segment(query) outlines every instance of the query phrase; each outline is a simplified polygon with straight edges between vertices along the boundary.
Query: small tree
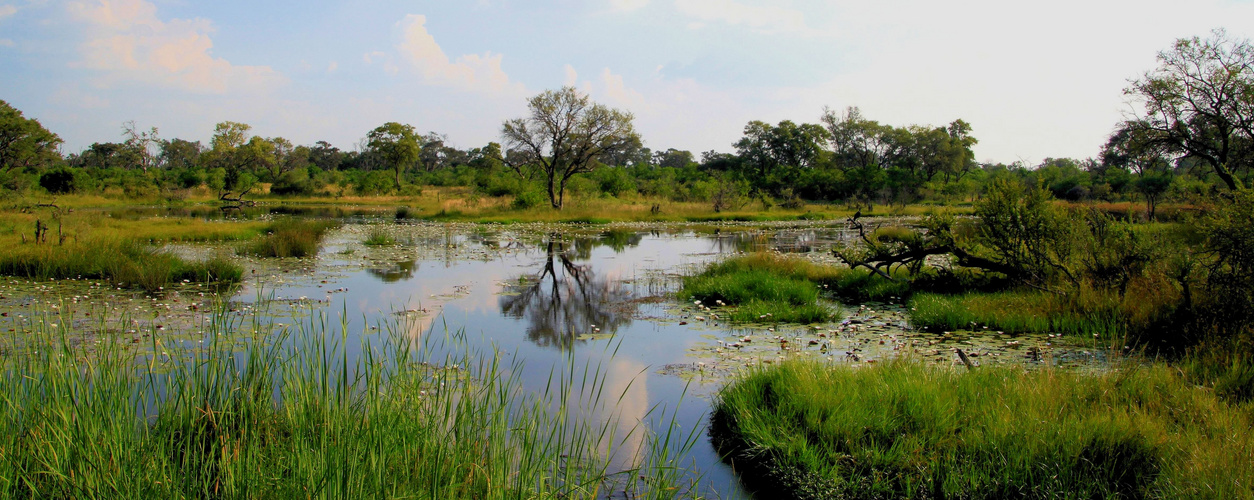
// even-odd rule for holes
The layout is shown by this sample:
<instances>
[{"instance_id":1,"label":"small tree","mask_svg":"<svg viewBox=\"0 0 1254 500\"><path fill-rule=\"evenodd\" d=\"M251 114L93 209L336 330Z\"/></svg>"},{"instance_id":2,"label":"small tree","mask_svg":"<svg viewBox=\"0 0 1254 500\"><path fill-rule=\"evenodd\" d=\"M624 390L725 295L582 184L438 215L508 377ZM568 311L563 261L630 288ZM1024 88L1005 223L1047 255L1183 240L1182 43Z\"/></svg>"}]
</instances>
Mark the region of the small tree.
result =
<instances>
[{"instance_id":1,"label":"small tree","mask_svg":"<svg viewBox=\"0 0 1254 500\"><path fill-rule=\"evenodd\" d=\"M378 153L386 166L394 170L394 181L397 192L401 187L401 175L403 171L418 162L421 152L420 137L415 133L413 125L402 124L395 122L388 122L383 125L372 130L367 134L368 148Z\"/></svg>"},{"instance_id":2,"label":"small tree","mask_svg":"<svg viewBox=\"0 0 1254 500\"><path fill-rule=\"evenodd\" d=\"M531 165L538 166L547 179L547 189L552 208L562 210L566 183L576 174L591 171L603 158L639 143L640 139L632 124L634 118L632 114L595 103L572 87L565 87L560 90L543 92L529 100L530 117L507 120L503 125L502 134L507 151L504 161L520 173Z\"/></svg>"}]
</instances>

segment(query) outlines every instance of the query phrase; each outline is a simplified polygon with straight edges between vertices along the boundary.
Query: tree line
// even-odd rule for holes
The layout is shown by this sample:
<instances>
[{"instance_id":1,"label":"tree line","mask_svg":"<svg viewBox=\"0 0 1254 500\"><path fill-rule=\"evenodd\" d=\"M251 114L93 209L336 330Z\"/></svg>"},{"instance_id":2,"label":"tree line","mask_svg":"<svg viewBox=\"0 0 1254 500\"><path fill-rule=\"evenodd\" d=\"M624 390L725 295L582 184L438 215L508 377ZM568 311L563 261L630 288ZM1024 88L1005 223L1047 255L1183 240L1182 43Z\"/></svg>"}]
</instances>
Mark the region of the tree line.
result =
<instances>
[{"instance_id":1,"label":"tree line","mask_svg":"<svg viewBox=\"0 0 1254 500\"><path fill-rule=\"evenodd\" d=\"M388 122L370 131L356 144L345 150L323 141L299 146L285 138L254 135L249 124L228 121L217 124L208 143L160 136L156 127L144 131L133 122L123 123L120 141L95 143L82 151L63 154L59 136L0 100L0 190L8 194L39 190L51 193L110 193L134 197L177 196L191 189L206 189L225 199L238 199L266 187L271 194L303 196L417 194L423 186L467 186L486 196L511 196L520 208L546 204L560 210L568 194L708 202L717 210L738 208L753 202L799 207L806 202L840 202L856 205L965 202L982 197L991 183L1009 180L1045 188L1057 198L1073 200L1142 200L1151 218L1159 202L1245 189L1250 181L1254 148L1254 47L1217 30L1210 37L1182 39L1159 55L1159 66L1131 81L1125 93L1140 111L1117 125L1099 154L1089 159L1048 158L1038 163L978 163L972 149L977 142L970 124L960 119L941 126L884 124L864 116L859 108L824 109L818 123L750 121L730 153L648 148L634 127L632 113L598 104L572 87L547 91L528 100L529 115L503 122L499 142L461 150L440 133L419 134L415 125Z\"/></svg>"}]
</instances>

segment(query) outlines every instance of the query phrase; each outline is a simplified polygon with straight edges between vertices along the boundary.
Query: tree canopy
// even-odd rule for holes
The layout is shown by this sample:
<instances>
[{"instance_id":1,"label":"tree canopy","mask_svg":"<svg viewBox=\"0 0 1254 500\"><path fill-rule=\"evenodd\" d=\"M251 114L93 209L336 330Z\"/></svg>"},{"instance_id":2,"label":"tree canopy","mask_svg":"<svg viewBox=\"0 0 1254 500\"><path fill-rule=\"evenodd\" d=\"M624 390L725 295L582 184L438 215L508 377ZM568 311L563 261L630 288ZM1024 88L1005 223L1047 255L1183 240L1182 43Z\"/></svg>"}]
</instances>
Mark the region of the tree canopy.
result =
<instances>
[{"instance_id":1,"label":"tree canopy","mask_svg":"<svg viewBox=\"0 0 1254 500\"><path fill-rule=\"evenodd\" d=\"M40 167L53 163L61 158L56 148L63 142L58 136L44 128L37 120L23 117L23 113L0 99L0 169L6 172L31 167Z\"/></svg>"},{"instance_id":2,"label":"tree canopy","mask_svg":"<svg viewBox=\"0 0 1254 500\"><path fill-rule=\"evenodd\" d=\"M592 102L590 98L573 87L565 87L559 90L546 91L530 99L528 103L531 116L505 121L502 128L503 141L507 149L505 160L516 170L528 165L537 165L546 176L548 194L552 207L560 210L563 205L565 188L571 177L579 173L592 171L602 157L621 151L639 143L640 139L633 126L633 114Z\"/></svg>"},{"instance_id":3,"label":"tree canopy","mask_svg":"<svg viewBox=\"0 0 1254 500\"><path fill-rule=\"evenodd\" d=\"M1127 127L1134 129L1145 138L1145 145L1161 146L1180 157L1197 159L1208 165L1230 190L1244 189L1243 182L1233 173L1239 169L1248 168L1254 158L1254 48L1248 40L1231 38L1222 30L1216 30L1206 39L1196 37L1179 39L1172 48L1159 53L1158 66L1133 82L1125 91L1143 107L1143 112L1128 121Z\"/></svg>"}]
</instances>

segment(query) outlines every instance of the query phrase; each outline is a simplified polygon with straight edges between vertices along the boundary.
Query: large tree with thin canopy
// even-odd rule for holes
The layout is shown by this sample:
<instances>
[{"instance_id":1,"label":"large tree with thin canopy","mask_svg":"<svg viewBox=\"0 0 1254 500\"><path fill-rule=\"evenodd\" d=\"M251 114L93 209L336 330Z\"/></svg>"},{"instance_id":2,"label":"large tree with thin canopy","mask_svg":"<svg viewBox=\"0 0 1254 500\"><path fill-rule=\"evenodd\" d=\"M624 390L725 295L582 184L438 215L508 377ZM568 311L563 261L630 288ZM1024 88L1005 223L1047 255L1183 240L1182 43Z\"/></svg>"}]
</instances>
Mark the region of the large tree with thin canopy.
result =
<instances>
[{"instance_id":1,"label":"large tree with thin canopy","mask_svg":"<svg viewBox=\"0 0 1254 500\"><path fill-rule=\"evenodd\" d=\"M553 208L559 210L563 208L566 183L576 174L590 171L600 164L600 160L639 143L640 138L633 126L633 114L592 102L590 98L573 87L565 87L559 90L549 90L531 98L528 103L530 116L504 121L502 135L507 151L505 161L519 173L530 167L538 167L547 181L547 191Z\"/></svg>"},{"instance_id":2,"label":"large tree with thin canopy","mask_svg":"<svg viewBox=\"0 0 1254 500\"><path fill-rule=\"evenodd\" d=\"M1222 30L1215 30L1206 40L1198 37L1179 39L1171 49L1160 52L1158 56L1159 65L1132 83L1124 92L1136 100L1144 112L1127 120L1126 127L1144 139L1147 146L1165 148L1178 156L1196 159L1209 166L1230 190L1240 190L1245 188L1236 171L1248 167L1254 156L1254 48L1248 40L1231 38Z\"/></svg>"}]
</instances>

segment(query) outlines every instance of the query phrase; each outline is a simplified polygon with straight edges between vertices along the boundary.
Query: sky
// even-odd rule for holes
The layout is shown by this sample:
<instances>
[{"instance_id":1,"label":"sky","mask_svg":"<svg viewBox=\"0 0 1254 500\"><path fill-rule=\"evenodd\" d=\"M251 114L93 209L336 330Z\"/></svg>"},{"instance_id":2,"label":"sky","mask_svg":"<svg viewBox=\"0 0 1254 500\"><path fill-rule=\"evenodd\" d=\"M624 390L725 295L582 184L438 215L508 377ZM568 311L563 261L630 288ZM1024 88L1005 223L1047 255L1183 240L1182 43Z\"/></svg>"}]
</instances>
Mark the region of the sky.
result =
<instances>
[{"instance_id":1,"label":"sky","mask_svg":"<svg viewBox=\"0 0 1254 500\"><path fill-rule=\"evenodd\" d=\"M600 103L631 112L648 148L730 152L750 120L817 123L825 108L859 107L864 117L895 126L944 125L958 118L972 124L977 161L1036 163L1050 157L1094 157L1116 124L1136 110L1123 91L1130 81L1156 66L1156 55L1181 37L1203 36L1220 27L1236 38L1254 37L1254 0L1056 0L1052 1L934 0L505 0L413 1L307 0L303 2L152 0L0 0L0 98L62 137L64 153L78 152L94 142L120 141L123 122L158 128L160 137L208 141L216 123L229 120L251 124L254 135L286 137L297 145L325 141L346 150L355 149L368 131L390 120L409 124L422 132L445 133L453 146L472 149L500 139L501 122L525 115L527 97L573 84Z\"/></svg>"}]
</instances>

